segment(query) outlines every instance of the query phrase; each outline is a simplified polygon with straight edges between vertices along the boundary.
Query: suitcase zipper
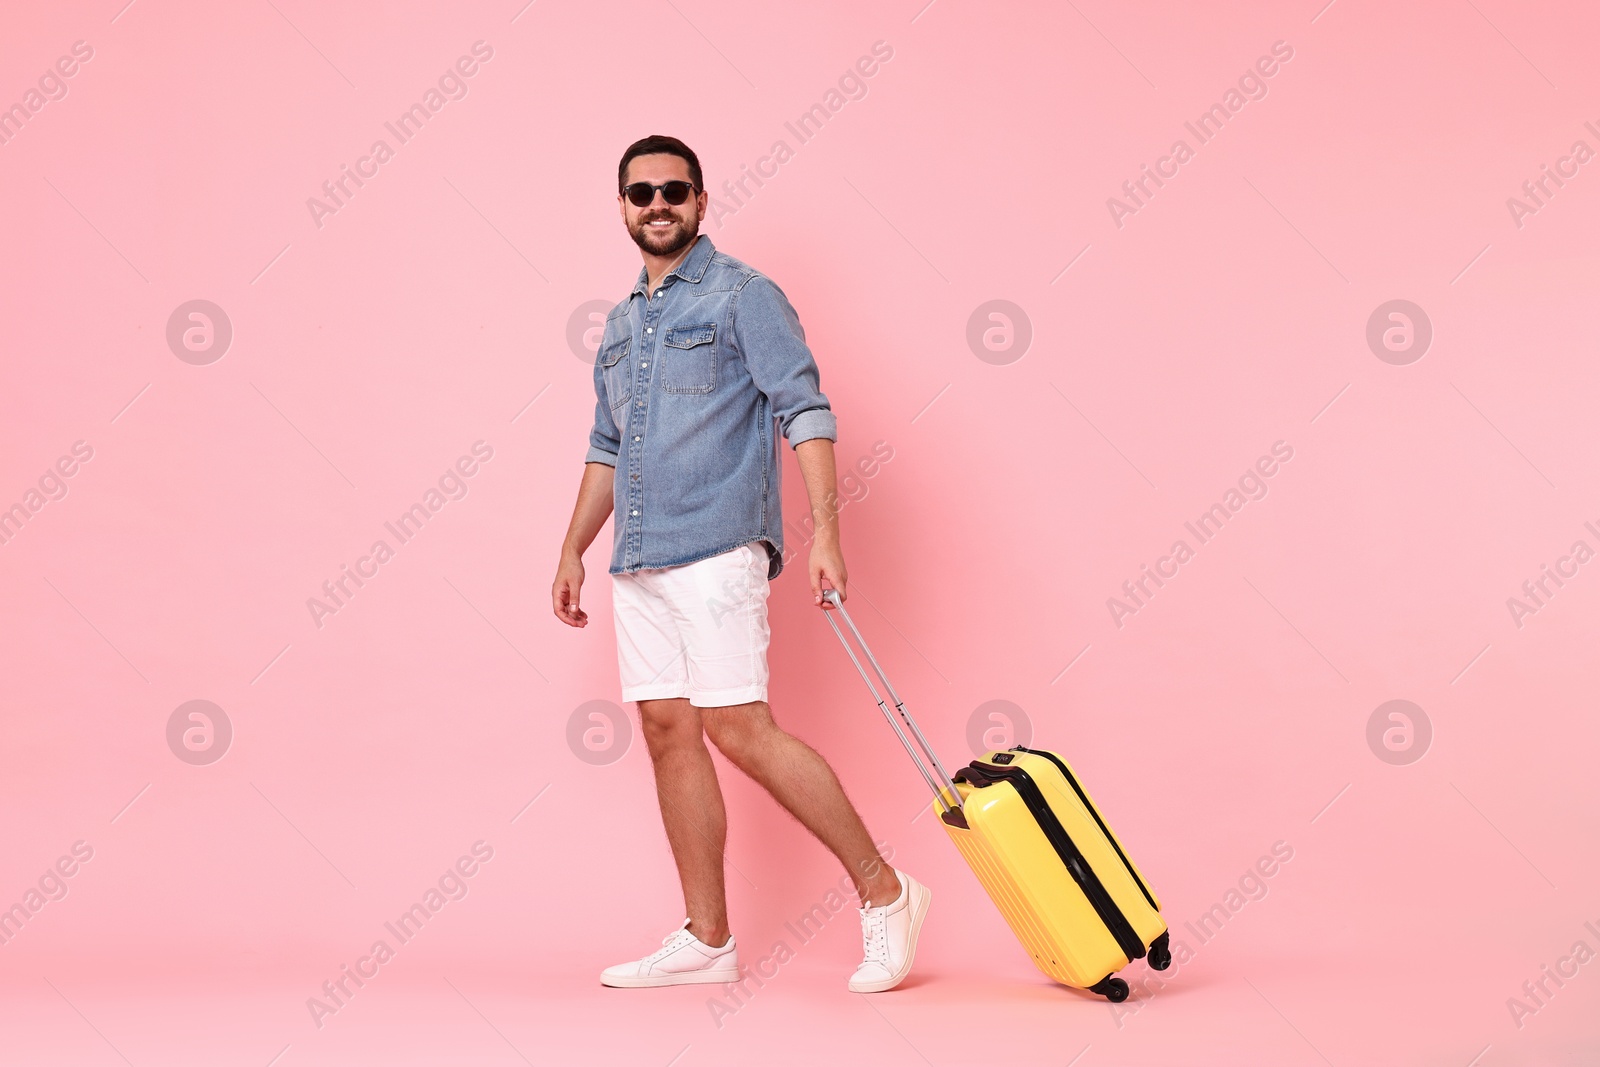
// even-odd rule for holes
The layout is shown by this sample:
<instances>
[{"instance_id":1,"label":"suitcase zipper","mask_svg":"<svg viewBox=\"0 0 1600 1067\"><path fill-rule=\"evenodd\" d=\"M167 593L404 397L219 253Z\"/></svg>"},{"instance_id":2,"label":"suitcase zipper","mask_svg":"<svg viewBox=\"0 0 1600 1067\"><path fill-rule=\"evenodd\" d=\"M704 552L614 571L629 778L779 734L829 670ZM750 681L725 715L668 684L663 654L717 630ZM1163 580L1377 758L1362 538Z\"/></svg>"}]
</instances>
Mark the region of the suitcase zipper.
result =
<instances>
[{"instance_id":1,"label":"suitcase zipper","mask_svg":"<svg viewBox=\"0 0 1600 1067\"><path fill-rule=\"evenodd\" d=\"M1152 894L1119 845L1115 836L1111 833L1098 812L1075 777L1062 760L1052 753L1047 751L1030 749L1022 746L1015 746L1012 750L1041 756L1047 759L1055 765L1080 799L1118 855L1142 893L1153 909L1159 912L1159 908Z\"/></svg>"},{"instance_id":2,"label":"suitcase zipper","mask_svg":"<svg viewBox=\"0 0 1600 1067\"><path fill-rule=\"evenodd\" d=\"M989 783L1006 780L1013 786L1084 895L1129 961L1145 956L1146 949L1143 942L1089 865L1050 807L1038 785L1021 767L1000 767L975 762L955 773L956 780L963 780L969 774L975 774Z\"/></svg>"}]
</instances>

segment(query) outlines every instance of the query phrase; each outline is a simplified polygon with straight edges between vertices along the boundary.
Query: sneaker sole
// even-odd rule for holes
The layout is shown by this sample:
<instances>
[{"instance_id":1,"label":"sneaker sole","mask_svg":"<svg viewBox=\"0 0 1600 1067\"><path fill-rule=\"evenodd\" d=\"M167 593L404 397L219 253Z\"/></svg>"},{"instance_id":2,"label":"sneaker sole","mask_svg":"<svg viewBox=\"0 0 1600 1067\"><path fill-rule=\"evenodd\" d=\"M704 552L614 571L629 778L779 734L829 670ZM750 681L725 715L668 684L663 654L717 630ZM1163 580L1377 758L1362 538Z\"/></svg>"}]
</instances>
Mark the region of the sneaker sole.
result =
<instances>
[{"instance_id":1,"label":"sneaker sole","mask_svg":"<svg viewBox=\"0 0 1600 1067\"><path fill-rule=\"evenodd\" d=\"M867 993L886 991L900 984L909 973L913 962L920 929L931 902L931 890L919 883L918 887L921 891L918 901L912 904L913 912L909 934L906 958L900 970L889 978L872 982L858 983L851 981L849 985L850 992Z\"/></svg>"},{"instance_id":2,"label":"sneaker sole","mask_svg":"<svg viewBox=\"0 0 1600 1067\"><path fill-rule=\"evenodd\" d=\"M740 981L740 976L737 971L697 971L638 977L615 977L601 976L601 985L618 988L637 988L697 984L717 984L736 983Z\"/></svg>"}]
</instances>

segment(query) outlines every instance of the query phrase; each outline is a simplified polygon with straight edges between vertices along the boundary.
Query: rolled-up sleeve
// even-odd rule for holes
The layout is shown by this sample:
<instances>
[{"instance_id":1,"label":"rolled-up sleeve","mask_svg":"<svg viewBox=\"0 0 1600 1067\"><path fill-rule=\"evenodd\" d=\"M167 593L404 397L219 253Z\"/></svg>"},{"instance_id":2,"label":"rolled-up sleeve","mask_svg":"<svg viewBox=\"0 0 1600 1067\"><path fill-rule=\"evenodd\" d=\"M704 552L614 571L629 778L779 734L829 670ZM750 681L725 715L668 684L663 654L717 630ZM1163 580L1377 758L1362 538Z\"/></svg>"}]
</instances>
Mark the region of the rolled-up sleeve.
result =
<instances>
[{"instance_id":1,"label":"rolled-up sleeve","mask_svg":"<svg viewBox=\"0 0 1600 1067\"><path fill-rule=\"evenodd\" d=\"M837 441L837 421L826 396L820 390L819 370L804 337L797 313L777 285L762 275L752 275L733 297L731 319L736 345L757 388L768 398L782 433L792 446L817 437Z\"/></svg>"},{"instance_id":2,"label":"rolled-up sleeve","mask_svg":"<svg viewBox=\"0 0 1600 1067\"><path fill-rule=\"evenodd\" d=\"M589 436L589 448L584 462L601 462L616 468L620 446L620 432L613 419L607 402L602 370L597 357L593 372L593 383L597 398L594 423Z\"/></svg>"}]
</instances>

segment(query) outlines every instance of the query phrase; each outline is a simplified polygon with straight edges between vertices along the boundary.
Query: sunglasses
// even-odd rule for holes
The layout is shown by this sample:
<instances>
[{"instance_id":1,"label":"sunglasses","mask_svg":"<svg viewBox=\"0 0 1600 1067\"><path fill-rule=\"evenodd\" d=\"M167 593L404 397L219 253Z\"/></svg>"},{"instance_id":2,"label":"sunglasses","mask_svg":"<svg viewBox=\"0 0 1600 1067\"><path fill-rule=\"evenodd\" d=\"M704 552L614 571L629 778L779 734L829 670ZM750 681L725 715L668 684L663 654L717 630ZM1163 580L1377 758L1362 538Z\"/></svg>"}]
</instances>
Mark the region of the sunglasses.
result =
<instances>
[{"instance_id":1,"label":"sunglasses","mask_svg":"<svg viewBox=\"0 0 1600 1067\"><path fill-rule=\"evenodd\" d=\"M699 193L698 188L688 181L675 180L656 185L646 182L637 182L626 185L622 191L632 205L640 208L647 207L654 202L656 190L660 191L666 203L674 206L681 205L687 201L692 193Z\"/></svg>"}]
</instances>

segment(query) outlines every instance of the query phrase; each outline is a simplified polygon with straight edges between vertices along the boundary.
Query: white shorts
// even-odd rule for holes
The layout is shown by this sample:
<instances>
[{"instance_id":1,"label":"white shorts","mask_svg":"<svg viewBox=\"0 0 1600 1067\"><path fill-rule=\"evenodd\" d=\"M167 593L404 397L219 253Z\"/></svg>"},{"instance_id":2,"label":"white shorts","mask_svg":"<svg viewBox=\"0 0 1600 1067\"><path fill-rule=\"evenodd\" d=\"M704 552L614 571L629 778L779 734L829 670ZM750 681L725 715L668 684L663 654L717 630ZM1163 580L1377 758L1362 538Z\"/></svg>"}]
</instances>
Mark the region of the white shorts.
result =
<instances>
[{"instance_id":1,"label":"white shorts","mask_svg":"<svg viewBox=\"0 0 1600 1067\"><path fill-rule=\"evenodd\" d=\"M687 697L695 707L717 707L767 700L768 675L767 652L770 636L767 613L769 556L764 543L755 541L705 559L682 565L613 575L613 599L623 702Z\"/></svg>"}]
</instances>

